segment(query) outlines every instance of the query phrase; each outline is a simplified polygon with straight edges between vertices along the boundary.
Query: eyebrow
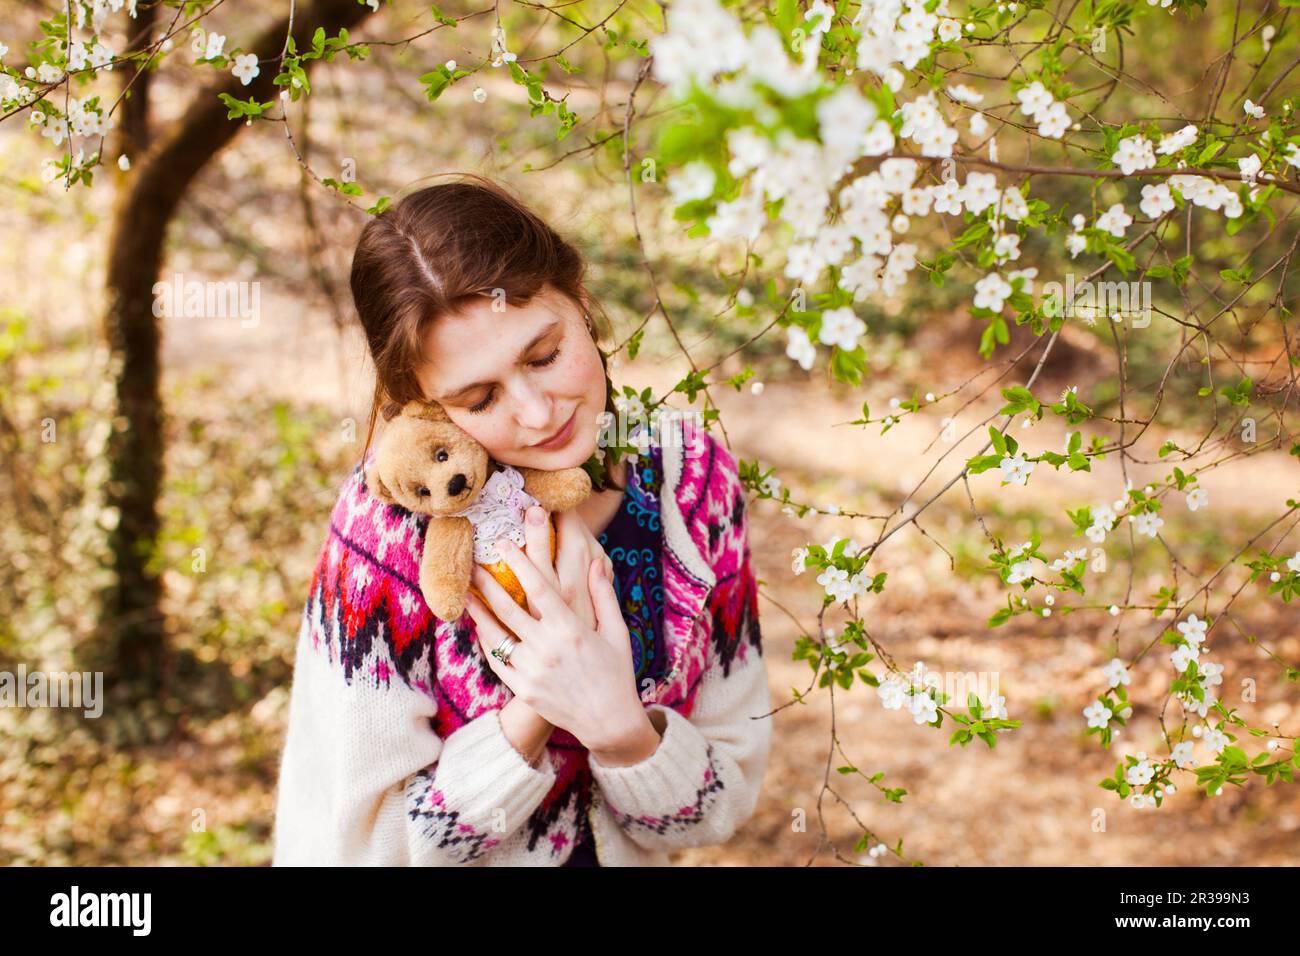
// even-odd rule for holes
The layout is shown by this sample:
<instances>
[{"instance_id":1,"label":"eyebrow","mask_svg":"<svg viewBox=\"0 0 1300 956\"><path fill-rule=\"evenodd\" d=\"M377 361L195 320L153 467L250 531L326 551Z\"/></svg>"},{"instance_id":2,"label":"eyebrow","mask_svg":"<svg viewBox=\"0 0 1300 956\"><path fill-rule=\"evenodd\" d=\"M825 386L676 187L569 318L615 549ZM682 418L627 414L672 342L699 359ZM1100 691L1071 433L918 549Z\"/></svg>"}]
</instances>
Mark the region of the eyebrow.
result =
<instances>
[{"instance_id":1,"label":"eyebrow","mask_svg":"<svg viewBox=\"0 0 1300 956\"><path fill-rule=\"evenodd\" d=\"M550 323L537 334L519 353L518 360L520 361L541 341L562 324L557 320ZM452 401L475 389L493 384L491 381L480 381L456 389L442 396L438 401L443 402Z\"/></svg>"}]
</instances>

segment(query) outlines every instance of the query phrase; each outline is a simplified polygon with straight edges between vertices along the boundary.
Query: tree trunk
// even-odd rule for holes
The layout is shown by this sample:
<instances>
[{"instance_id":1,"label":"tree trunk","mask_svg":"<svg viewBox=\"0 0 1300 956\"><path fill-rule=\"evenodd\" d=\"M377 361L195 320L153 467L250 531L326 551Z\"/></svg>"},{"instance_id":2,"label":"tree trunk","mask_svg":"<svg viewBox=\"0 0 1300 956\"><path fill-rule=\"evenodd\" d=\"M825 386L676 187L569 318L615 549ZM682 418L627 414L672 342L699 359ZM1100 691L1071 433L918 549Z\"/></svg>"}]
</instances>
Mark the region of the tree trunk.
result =
<instances>
[{"instance_id":1,"label":"tree trunk","mask_svg":"<svg viewBox=\"0 0 1300 956\"><path fill-rule=\"evenodd\" d=\"M161 687L166 649L160 571L152 562L160 526L157 506L164 478L164 414L160 394L161 324L153 312L153 286L161 279L165 234L183 195L206 164L248 124L228 119L218 93L264 101L279 95L274 81L289 25L287 16L266 30L248 49L258 55L261 72L246 88L227 71L197 94L180 120L155 138L148 127L148 79L136 78L124 111L117 151L131 158L131 170L121 174L113 214L106 283L108 305L104 319L116 388L115 420L109 443L110 473L105 505L118 519L108 539L115 579L102 598L100 654L115 677L130 683L132 698L153 697ZM298 50L309 49L311 36L319 26L330 36L363 20L372 10L357 0L320 0L297 8L292 28ZM151 23L131 24L141 46L150 42Z\"/></svg>"}]
</instances>

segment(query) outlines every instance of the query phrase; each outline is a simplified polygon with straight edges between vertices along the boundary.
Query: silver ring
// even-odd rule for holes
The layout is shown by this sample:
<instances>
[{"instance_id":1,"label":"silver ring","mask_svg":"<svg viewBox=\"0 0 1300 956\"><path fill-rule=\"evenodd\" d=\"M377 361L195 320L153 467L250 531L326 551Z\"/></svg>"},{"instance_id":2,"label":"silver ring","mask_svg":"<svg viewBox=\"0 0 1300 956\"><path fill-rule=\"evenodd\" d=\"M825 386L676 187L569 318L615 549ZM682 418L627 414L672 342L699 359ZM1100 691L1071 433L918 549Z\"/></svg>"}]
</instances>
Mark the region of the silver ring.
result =
<instances>
[{"instance_id":1,"label":"silver ring","mask_svg":"<svg viewBox=\"0 0 1300 956\"><path fill-rule=\"evenodd\" d=\"M501 661L503 665L509 665L510 659L514 649L522 642L512 635L506 635L502 642L495 648L491 652L492 656Z\"/></svg>"}]
</instances>

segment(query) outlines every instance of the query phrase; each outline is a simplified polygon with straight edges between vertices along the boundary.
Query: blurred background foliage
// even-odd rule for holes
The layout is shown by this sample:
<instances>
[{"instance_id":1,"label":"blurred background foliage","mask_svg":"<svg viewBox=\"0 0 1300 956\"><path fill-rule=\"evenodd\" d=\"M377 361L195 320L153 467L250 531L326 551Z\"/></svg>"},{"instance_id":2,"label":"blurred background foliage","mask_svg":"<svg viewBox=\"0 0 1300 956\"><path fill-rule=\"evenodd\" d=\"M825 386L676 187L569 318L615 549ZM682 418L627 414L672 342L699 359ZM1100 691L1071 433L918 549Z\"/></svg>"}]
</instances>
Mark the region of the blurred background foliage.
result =
<instances>
[{"instance_id":1,"label":"blurred background foliage","mask_svg":"<svg viewBox=\"0 0 1300 956\"><path fill-rule=\"evenodd\" d=\"M759 433L788 434L817 412L845 420L869 393L873 404L963 382L987 367L976 354L982 325L967 314L973 272L933 286L918 273L898 297L860 304L868 332L866 383L855 389L826 375L824 363L805 374L785 356L785 335L772 334L731 356L778 312L738 251L687 239L662 183L632 167L639 236L630 215L623 151L627 96L638 84L643 42L662 25L657 4L623 3L602 29L567 47L580 33L527 3L500 7L501 21L521 61L562 49L574 73L546 61L527 64L579 119L560 139L555 114L537 115L506 70L487 68L430 100L416 79L452 57L475 63L487 48L492 17L456 9L460 27L385 47L376 38L409 36L428 5L396 1L357 34L373 43L370 61L320 64L292 122L297 148L321 178L353 159L364 196L352 206L302 171L279 128L255 123L210 162L186 192L168 236L165 273L262 284L262 325L242 330L236 320L168 319L162 341L165 462L160 534L147 565L162 578L167 648L161 692L143 701L129 687L109 682L104 717L87 721L74 711L0 709L0 864L268 863L271 815L299 618L337 491L361 453L370 375L346 285L351 248L368 206L437 172L469 168L508 182L590 255L590 284L623 341L661 301L700 367L726 355L715 380L750 369L769 389L764 410L722 385L710 395L749 443L810 501L857 499L862 509L897 500L900 462L921 447L881 456L869 430L864 462L843 449L826 451L839 473L793 449L783 460ZM13 122L0 124L1 265L7 277L0 325L0 668L71 669L97 641L100 592L108 586L105 448L115 409L109 351L100 317L116 174L68 193L39 179L49 142ZM1163 116L1168 108L1152 90L1196 92L1233 34L1232 5L1145 31L1124 67L1135 80L1112 90L1106 109L1123 116ZM970 582L985 573L987 544L961 499L934 508L953 565L922 540L902 546L928 595L894 607L904 648L948 590L959 626L978 634L998 596ZM1072 322L1040 380L1044 395L1074 384L1099 414L1117 413L1119 388L1111 329ZM780 802L730 846L687 855L702 862L798 862L812 843L788 840L788 809ZM811 600L791 579L787 554L819 533L766 508L760 515L767 583L795 609ZM1132 415L1142 414L1182 332L1160 321L1126 345ZM636 362L616 364L615 380L670 390L686 367L665 323L651 319ZM1075 687L1049 682L1036 692L1041 747L1096 749L1076 739ZM1267 304L1257 293L1245 298L1218 338L1228 350L1271 356L1285 346L1276 323L1255 322ZM1265 260L1290 238L1257 223L1236 236L1196 237L1208 274L1236 265L1247 250ZM649 83L638 88L636 121L627 134L635 159L649 154L682 113ZM1207 422L1203 367L1188 363L1169 376L1162 419L1169 427ZM157 73L154 92L161 125L179 121L204 72L180 56ZM991 497L985 519L1023 538L1062 521L1060 501L1048 497L1021 505ZM1224 522L1179 522L1199 566L1218 566L1240 545L1229 512ZM1105 208L1125 185L1065 179L1033 186L1058 209ZM1020 264L1036 264L1039 283L1076 270L1057 236L1026 241ZM1168 863L1259 852L1240 833L1230 848L1207 839L1169 853ZM794 632L772 611L774 686L793 685L807 669L780 670ZM210 18L218 31L240 38L266 26L248 9L220 8ZM7 43L37 35L38 5L7 18ZM1030 803L1040 765L1028 759L1005 772ZM1134 556L1139 580L1168 569L1168 557L1150 550ZM1003 636L1022 665L1039 653L1024 628ZM812 785L813 758L772 785L796 800L800 771ZM1295 830L1295 802L1270 804L1273 824ZM972 787L933 806L956 822ZM1085 792L1113 761L1106 755L1074 782ZM993 365L1028 345L1027 330L1018 328ZM1008 823L1002 839L1013 851L1034 841ZM753 251L768 271L779 259L766 238ZM909 235L931 258L943 235ZM944 826L928 826L943 860ZM1297 48L1292 26L1273 41ZM750 305L731 297L738 283L750 292ZM1271 617L1278 641L1296 636ZM568 8L594 23L590 3ZM1150 850L1145 839L1130 848L1136 861ZM1023 380L1023 365L1000 384Z\"/></svg>"}]
</instances>

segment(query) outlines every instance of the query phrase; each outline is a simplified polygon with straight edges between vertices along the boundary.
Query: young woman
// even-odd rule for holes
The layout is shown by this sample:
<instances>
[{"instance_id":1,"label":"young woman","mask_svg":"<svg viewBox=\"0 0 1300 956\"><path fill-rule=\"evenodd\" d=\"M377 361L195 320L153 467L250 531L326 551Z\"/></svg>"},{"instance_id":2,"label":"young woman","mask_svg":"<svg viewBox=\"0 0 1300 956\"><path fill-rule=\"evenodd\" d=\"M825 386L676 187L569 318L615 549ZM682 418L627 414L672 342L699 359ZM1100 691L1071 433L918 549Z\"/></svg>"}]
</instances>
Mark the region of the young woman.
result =
<instances>
[{"instance_id":1,"label":"young woman","mask_svg":"<svg viewBox=\"0 0 1300 956\"><path fill-rule=\"evenodd\" d=\"M465 176L413 193L365 225L354 255L350 285L378 375L366 445L333 510L301 622L274 830L274 864L517 865L668 865L670 850L723 843L755 810L771 740L770 703L748 539L745 496L734 458L714 436L696 428L659 430L647 454L614 465L598 448L602 412L614 413L613 393L577 251L506 189L481 177ZM525 588L530 611L521 609L494 579L477 569L475 580L493 612L475 599L460 620L439 620L426 607L417 584L426 519L377 499L364 482L376 423L412 400L440 403L452 420L504 464L553 470L586 465L596 475L595 492L580 507L555 515L559 552L552 562L544 511L530 508L524 552L503 539L500 551Z\"/></svg>"}]
</instances>

